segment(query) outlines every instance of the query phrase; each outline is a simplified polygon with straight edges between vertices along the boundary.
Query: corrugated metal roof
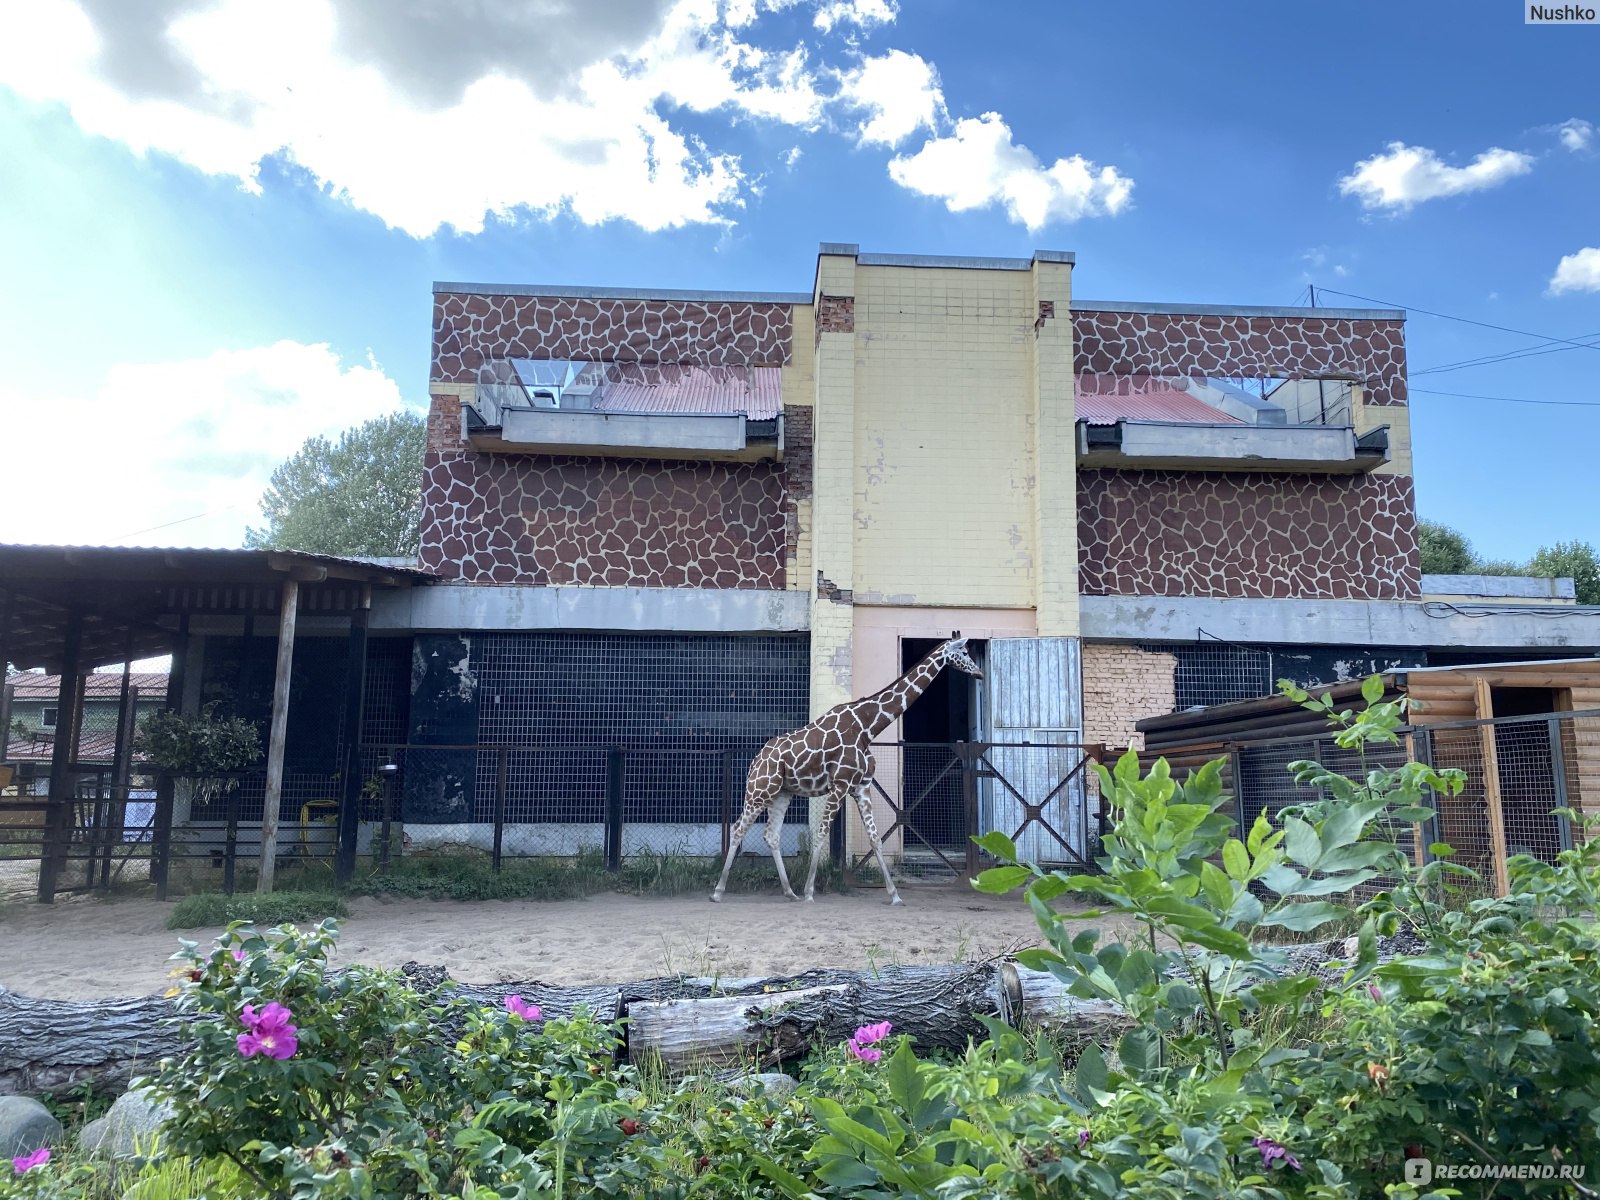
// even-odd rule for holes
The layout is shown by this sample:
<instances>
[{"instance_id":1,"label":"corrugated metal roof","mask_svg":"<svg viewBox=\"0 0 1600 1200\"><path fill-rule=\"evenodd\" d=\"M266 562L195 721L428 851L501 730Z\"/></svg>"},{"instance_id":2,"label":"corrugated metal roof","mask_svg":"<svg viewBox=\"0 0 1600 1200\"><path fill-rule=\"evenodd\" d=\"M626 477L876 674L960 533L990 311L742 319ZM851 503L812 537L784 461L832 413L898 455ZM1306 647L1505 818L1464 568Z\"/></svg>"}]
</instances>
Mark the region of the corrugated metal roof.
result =
<instances>
[{"instance_id":1,"label":"corrugated metal roof","mask_svg":"<svg viewBox=\"0 0 1600 1200\"><path fill-rule=\"evenodd\" d=\"M1185 391L1171 385L1152 380L1142 387L1126 386L1116 391L1102 390L1110 381L1102 377L1080 377L1076 399L1076 419L1095 425L1110 425L1122 420L1180 422L1204 424L1239 424L1243 423Z\"/></svg>"},{"instance_id":2,"label":"corrugated metal roof","mask_svg":"<svg viewBox=\"0 0 1600 1200\"><path fill-rule=\"evenodd\" d=\"M759 367L615 363L607 364L609 380L595 404L596 410L614 412L727 414L740 413L757 420L773 419L781 410L781 367Z\"/></svg>"},{"instance_id":3,"label":"corrugated metal roof","mask_svg":"<svg viewBox=\"0 0 1600 1200\"><path fill-rule=\"evenodd\" d=\"M54 700L59 696L61 676L32 672L25 672L10 676L7 681L14 685L14 696L20 699L35 700ZM87 698L119 698L122 680L121 672L91 674L86 677L85 694ZM164 698L169 678L166 672L135 672L131 674L130 686L140 690L142 698L146 699L158 692Z\"/></svg>"}]
</instances>

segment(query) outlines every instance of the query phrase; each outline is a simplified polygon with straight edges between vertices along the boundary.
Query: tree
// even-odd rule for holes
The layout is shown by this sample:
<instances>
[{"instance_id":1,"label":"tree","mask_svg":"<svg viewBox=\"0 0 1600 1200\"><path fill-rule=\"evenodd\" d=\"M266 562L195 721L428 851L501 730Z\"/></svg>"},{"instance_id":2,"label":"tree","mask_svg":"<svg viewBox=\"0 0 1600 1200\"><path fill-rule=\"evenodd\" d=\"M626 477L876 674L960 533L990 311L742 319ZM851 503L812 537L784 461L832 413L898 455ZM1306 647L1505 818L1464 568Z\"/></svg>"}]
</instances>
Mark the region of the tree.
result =
<instances>
[{"instance_id":1,"label":"tree","mask_svg":"<svg viewBox=\"0 0 1600 1200\"><path fill-rule=\"evenodd\" d=\"M1571 542L1557 542L1551 547L1541 546L1530 562L1528 573L1538 576L1559 577L1571 577L1575 584L1576 599L1579 604L1600 605L1600 560L1594 547L1588 543L1575 540Z\"/></svg>"},{"instance_id":2,"label":"tree","mask_svg":"<svg viewBox=\"0 0 1600 1200\"><path fill-rule=\"evenodd\" d=\"M413 556L418 552L422 472L426 425L421 415L403 410L345 431L335 444L320 436L309 438L298 451L275 470L260 503L267 527L247 529L246 547L296 550L333 555Z\"/></svg>"},{"instance_id":3,"label":"tree","mask_svg":"<svg viewBox=\"0 0 1600 1200\"><path fill-rule=\"evenodd\" d=\"M1466 574L1475 572L1479 564L1467 538L1457 530L1438 522L1419 519L1417 526L1421 566L1421 572L1429 574Z\"/></svg>"}]
</instances>

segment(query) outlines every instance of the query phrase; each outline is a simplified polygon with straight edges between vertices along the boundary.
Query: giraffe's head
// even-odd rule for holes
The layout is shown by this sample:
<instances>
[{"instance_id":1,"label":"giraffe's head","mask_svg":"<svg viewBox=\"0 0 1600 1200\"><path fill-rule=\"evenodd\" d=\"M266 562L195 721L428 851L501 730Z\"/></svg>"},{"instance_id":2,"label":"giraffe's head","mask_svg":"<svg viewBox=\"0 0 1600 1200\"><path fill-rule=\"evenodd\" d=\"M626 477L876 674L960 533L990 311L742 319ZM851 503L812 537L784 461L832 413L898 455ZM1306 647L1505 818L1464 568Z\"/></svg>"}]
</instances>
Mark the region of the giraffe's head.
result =
<instances>
[{"instance_id":1,"label":"giraffe's head","mask_svg":"<svg viewBox=\"0 0 1600 1200\"><path fill-rule=\"evenodd\" d=\"M981 679L983 674L981 669L966 649L968 638L957 636L944 643L945 660L948 665L973 676Z\"/></svg>"}]
</instances>

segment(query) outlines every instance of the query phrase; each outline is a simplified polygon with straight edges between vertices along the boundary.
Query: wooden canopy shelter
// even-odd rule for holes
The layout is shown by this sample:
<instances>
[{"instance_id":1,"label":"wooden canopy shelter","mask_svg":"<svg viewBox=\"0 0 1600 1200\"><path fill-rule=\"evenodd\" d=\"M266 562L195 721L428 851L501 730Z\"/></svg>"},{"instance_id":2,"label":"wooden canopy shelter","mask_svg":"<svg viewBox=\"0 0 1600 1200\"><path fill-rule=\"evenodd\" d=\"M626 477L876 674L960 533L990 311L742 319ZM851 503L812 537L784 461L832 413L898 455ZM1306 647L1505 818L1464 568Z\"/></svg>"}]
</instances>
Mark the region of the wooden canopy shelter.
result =
<instances>
[{"instance_id":1,"label":"wooden canopy shelter","mask_svg":"<svg viewBox=\"0 0 1600 1200\"><path fill-rule=\"evenodd\" d=\"M1411 758L1465 771L1469 782L1460 797L1437 799L1438 817L1414 842L1420 862L1428 842L1443 841L1505 892L1507 856L1523 852L1548 859L1571 842L1571 826L1549 815L1557 807L1600 813L1600 658L1570 659L1415 668L1384 673L1385 700L1407 694L1415 703L1402 748L1370 751L1365 763L1389 765ZM1146 759L1165 758L1175 770L1191 769L1221 756L1228 783L1240 801L1243 816L1298 799L1286 766L1296 758L1313 758L1351 773L1362 769L1363 759L1333 745L1327 719L1279 695L1149 718L1138 723ZM1338 708L1363 709L1360 680L1310 690L1331 696Z\"/></svg>"},{"instance_id":2,"label":"wooden canopy shelter","mask_svg":"<svg viewBox=\"0 0 1600 1200\"><path fill-rule=\"evenodd\" d=\"M81 725L83 677L97 666L171 654L168 707L180 705L184 693L186 649L191 616L218 614L270 619L278 625L277 662L268 745L266 814L263 821L261 888L270 890L296 619L300 612L348 616L350 648L346 695L349 761L339 823L341 872L353 864L360 777L356 761L366 653L367 617L374 589L404 588L429 581L430 573L392 562L279 551L14 545L0 545L0 661L24 669L40 668L63 676L39 883L39 900L52 900L71 838L74 753ZM119 721L114 774L126 786L131 719ZM4 699L0 697L0 730L10 723ZM157 804L170 817L171 804Z\"/></svg>"}]
</instances>

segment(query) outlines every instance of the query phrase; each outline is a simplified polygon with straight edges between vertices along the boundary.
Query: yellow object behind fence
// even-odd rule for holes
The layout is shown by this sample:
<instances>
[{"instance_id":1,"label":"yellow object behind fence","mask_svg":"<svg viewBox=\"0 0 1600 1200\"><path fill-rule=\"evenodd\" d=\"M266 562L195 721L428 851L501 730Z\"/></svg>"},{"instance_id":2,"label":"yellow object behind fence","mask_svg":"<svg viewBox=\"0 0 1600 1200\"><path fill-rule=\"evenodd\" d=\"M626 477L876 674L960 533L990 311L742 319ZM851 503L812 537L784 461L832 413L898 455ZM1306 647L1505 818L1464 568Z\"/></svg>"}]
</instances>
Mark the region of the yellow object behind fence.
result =
<instances>
[{"instance_id":1,"label":"yellow object behind fence","mask_svg":"<svg viewBox=\"0 0 1600 1200\"><path fill-rule=\"evenodd\" d=\"M327 814L316 818L322 820L337 820L340 803L334 800L314 800L304 804L301 809L300 832L300 848L302 857L309 859L314 857L311 844L311 823L314 813Z\"/></svg>"}]
</instances>

